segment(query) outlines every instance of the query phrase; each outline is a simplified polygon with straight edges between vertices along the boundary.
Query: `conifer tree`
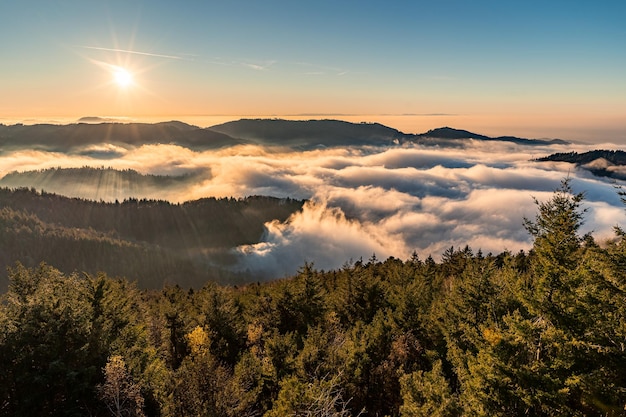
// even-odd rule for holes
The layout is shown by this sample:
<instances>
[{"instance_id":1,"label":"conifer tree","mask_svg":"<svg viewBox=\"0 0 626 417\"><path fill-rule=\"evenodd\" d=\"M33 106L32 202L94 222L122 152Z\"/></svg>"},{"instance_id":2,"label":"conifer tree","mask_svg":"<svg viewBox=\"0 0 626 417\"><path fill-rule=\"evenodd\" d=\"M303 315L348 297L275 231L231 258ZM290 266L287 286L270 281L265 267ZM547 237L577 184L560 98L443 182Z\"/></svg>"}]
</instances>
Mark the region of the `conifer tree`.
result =
<instances>
[{"instance_id":1,"label":"conifer tree","mask_svg":"<svg viewBox=\"0 0 626 417\"><path fill-rule=\"evenodd\" d=\"M537 314L546 315L548 320L558 320L560 315L558 309L558 304L564 301L559 297L568 297L569 291L571 274L576 268L580 260L580 250L583 239L578 235L586 209L581 209L581 205L584 198L584 193L573 193L570 178L565 178L550 200L543 202L535 200L538 210L535 221L524 219L525 226L534 239L533 247L534 257L531 265L533 269L532 280L526 289L530 292L526 300L530 303L529 307Z\"/></svg>"},{"instance_id":2,"label":"conifer tree","mask_svg":"<svg viewBox=\"0 0 626 417\"><path fill-rule=\"evenodd\" d=\"M448 382L444 376L442 370L442 362L439 360L434 362L432 371L417 371L410 374L403 375L400 380L403 403L400 408L400 417L454 417L460 415L460 409L457 396L452 393Z\"/></svg>"}]
</instances>

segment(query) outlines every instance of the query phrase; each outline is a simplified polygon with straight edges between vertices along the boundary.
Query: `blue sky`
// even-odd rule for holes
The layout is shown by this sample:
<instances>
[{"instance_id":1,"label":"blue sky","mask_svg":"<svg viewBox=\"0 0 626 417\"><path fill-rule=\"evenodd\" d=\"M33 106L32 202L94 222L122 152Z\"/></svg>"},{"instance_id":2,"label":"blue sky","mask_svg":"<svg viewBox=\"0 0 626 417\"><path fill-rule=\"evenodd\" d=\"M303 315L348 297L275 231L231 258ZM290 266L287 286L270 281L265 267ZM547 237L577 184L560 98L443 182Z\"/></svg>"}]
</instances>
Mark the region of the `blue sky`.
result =
<instances>
[{"instance_id":1,"label":"blue sky","mask_svg":"<svg viewBox=\"0 0 626 417\"><path fill-rule=\"evenodd\" d=\"M439 123L431 126L404 127L410 132L452 121L490 133L512 133L525 129L540 136L589 136L607 134L626 139L626 1L552 1L443 1L437 2L319 1L315 2L257 1L10 1L0 0L0 83L0 117L7 119L100 115L155 119L189 115L288 115L337 114L364 117L445 114L440 120L409 118L401 123ZM134 76L134 85L123 89L111 82L113 66L126 67Z\"/></svg>"}]
</instances>

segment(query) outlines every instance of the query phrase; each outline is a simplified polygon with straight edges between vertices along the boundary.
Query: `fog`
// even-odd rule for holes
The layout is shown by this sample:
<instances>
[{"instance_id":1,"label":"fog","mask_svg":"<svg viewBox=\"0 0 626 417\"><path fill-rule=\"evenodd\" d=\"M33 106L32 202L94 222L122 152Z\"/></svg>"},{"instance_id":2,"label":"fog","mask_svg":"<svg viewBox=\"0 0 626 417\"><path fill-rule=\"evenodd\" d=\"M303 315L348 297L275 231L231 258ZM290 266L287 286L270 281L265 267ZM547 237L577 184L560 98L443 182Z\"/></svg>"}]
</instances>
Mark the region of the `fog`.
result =
<instances>
[{"instance_id":1,"label":"fog","mask_svg":"<svg viewBox=\"0 0 626 417\"><path fill-rule=\"evenodd\" d=\"M308 203L285 224L270 223L261 243L235 249L242 256L239 268L270 276L282 276L293 273L306 260L321 269L338 268L350 260L367 259L373 255L380 259L392 256L406 260L415 250L422 259L431 254L436 260L447 248L470 246L473 250L496 254L506 250L514 252L530 249L531 239L523 227L523 217L534 218L536 210L533 198L547 200L565 177L570 177L575 192L585 192L585 222L582 233L592 232L598 241L610 238L614 225L626 225L625 212L611 180L594 176L567 163L536 163L530 159L560 152L617 149L613 144L581 145L525 146L512 143L468 140L454 143L449 147L408 145L403 147L328 149L300 152L244 146L217 151L200 152L172 145L149 145L133 148L108 146L76 150L71 154L24 150L0 153L0 177L14 170L24 171L58 167L104 166L119 169L132 169L146 174L173 175L193 174L194 181L181 183L179 188L156 191L153 197L178 202L211 196L220 197L262 195L308 199ZM80 197L90 198L83 186Z\"/></svg>"}]
</instances>

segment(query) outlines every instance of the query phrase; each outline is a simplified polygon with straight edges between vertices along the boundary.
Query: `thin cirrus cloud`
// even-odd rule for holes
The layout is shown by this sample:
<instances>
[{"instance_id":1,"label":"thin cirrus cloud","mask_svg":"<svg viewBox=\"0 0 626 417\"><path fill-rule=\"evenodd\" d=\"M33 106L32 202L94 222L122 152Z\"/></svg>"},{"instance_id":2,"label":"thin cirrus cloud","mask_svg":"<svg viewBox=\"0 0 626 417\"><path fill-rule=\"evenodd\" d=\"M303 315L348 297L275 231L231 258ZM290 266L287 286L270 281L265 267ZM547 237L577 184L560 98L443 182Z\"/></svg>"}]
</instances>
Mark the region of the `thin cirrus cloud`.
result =
<instances>
[{"instance_id":1,"label":"thin cirrus cloud","mask_svg":"<svg viewBox=\"0 0 626 417\"><path fill-rule=\"evenodd\" d=\"M76 45L77 48L85 49L94 51L111 52L119 54L125 54L185 61L202 61L202 55L185 53L175 54L168 54L128 49L104 47L88 45ZM242 67L257 71L267 71L275 67L278 61L271 59L262 60L244 59L234 59L226 60L219 57L215 57L204 62L212 65ZM314 75L318 76L325 75L333 75L341 77L349 73L349 70L336 67L327 66L301 62L289 64L306 69L303 75ZM91 60L95 62L101 61Z\"/></svg>"},{"instance_id":2,"label":"thin cirrus cloud","mask_svg":"<svg viewBox=\"0 0 626 417\"><path fill-rule=\"evenodd\" d=\"M79 48L97 51L112 52L123 54L137 55L149 57L188 61L196 61L202 58L200 55L186 53L182 54L167 54L127 49L82 45L76 46ZM258 71L266 71L278 62L274 60L255 61L253 60L235 60L225 61L219 58L214 58L206 62L210 64L225 66L239 66Z\"/></svg>"},{"instance_id":3,"label":"thin cirrus cloud","mask_svg":"<svg viewBox=\"0 0 626 417\"><path fill-rule=\"evenodd\" d=\"M260 71L266 71L272 67L277 62L274 60L266 60L268 61L257 62L247 61L243 61L241 62L235 61L236 64L255 70Z\"/></svg>"},{"instance_id":4,"label":"thin cirrus cloud","mask_svg":"<svg viewBox=\"0 0 626 417\"><path fill-rule=\"evenodd\" d=\"M185 54L176 55L155 53L149 52L140 51L123 49L115 48L110 48L93 46L83 45L79 45L80 48L100 51L113 52L127 54L140 55L145 56L162 58L180 60L193 60L193 55Z\"/></svg>"},{"instance_id":5,"label":"thin cirrus cloud","mask_svg":"<svg viewBox=\"0 0 626 417\"><path fill-rule=\"evenodd\" d=\"M105 166L161 175L193 174L193 180L182 182L180 188L154 191L154 198L182 201L210 196L220 197L266 195L310 200L300 212L295 214L285 223L268 223L262 243L236 248L241 268L251 270L259 277L278 277L293 273L306 260L323 269L340 268L345 262L375 255L380 259L390 256L406 259L415 251L423 258L430 255L436 258L450 246L461 247L468 245L476 251L499 253L505 250L514 252L531 248L531 240L523 225L524 217L533 218L537 210L533 199L548 200L563 178L571 177L574 190L586 192L584 232L592 232L598 240L611 238L615 224L626 225L626 215L612 181L596 177L569 164L532 162L531 158L557 152L590 150L587 145L560 145L528 147L512 143L467 141L462 145L447 148L415 145L403 147L320 149L304 152L275 151L248 145L214 151L195 151L174 145L145 145L134 149L108 146L91 147L68 154L26 150L0 153L1 176L12 170L29 170L63 166Z\"/></svg>"}]
</instances>

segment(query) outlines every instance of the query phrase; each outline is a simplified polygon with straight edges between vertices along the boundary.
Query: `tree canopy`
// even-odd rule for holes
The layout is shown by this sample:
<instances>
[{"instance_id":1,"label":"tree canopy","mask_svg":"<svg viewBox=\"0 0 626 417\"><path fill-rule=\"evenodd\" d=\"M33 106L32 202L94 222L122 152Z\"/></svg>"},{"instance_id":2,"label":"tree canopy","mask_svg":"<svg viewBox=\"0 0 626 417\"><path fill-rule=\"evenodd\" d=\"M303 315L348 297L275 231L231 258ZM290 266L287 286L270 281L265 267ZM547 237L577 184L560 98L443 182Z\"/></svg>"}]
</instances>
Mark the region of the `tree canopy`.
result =
<instances>
[{"instance_id":1,"label":"tree canopy","mask_svg":"<svg viewBox=\"0 0 626 417\"><path fill-rule=\"evenodd\" d=\"M0 303L0 416L58 415L235 416L580 416L626 416L626 241L618 229L614 240L599 246L592 237L578 235L584 218L584 195L573 193L567 178L548 201L538 202L537 216L524 222L534 240L531 252L486 254L468 248L450 248L438 262L429 257L422 261L416 253L409 259L359 260L338 270L321 271L305 263L294 277L236 287L209 283L197 290L168 285L158 290L142 290L127 281L102 274L64 273L45 263L35 267L16 266L9 271L9 286Z\"/></svg>"}]
</instances>

